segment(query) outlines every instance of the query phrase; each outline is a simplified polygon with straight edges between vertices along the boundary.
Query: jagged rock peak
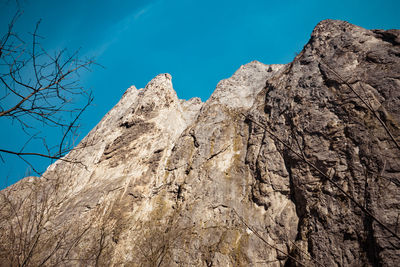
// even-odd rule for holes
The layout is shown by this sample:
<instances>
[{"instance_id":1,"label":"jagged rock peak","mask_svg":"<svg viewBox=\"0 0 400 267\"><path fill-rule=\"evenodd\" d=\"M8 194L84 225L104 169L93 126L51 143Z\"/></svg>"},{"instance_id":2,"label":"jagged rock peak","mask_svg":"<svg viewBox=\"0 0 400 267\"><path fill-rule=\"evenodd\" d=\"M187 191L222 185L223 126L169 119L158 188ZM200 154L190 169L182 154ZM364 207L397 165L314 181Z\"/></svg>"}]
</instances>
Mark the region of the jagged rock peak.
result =
<instances>
[{"instance_id":1,"label":"jagged rock peak","mask_svg":"<svg viewBox=\"0 0 400 267\"><path fill-rule=\"evenodd\" d=\"M243 108L247 109L251 107L257 94L262 90L268 77L271 77L284 66L279 64L267 65L257 61L253 61L241 66L230 78L220 81L210 98L207 102L210 103L216 102L232 108Z\"/></svg>"},{"instance_id":2,"label":"jagged rock peak","mask_svg":"<svg viewBox=\"0 0 400 267\"><path fill-rule=\"evenodd\" d=\"M151 105L155 105L157 107L167 107L172 104L175 105L179 105L177 94L173 88L171 75L167 73L163 74L160 74L155 77L146 85L144 89L140 90L139 96L142 99L138 102L146 103L144 102L150 102Z\"/></svg>"},{"instance_id":3,"label":"jagged rock peak","mask_svg":"<svg viewBox=\"0 0 400 267\"><path fill-rule=\"evenodd\" d=\"M355 31L364 32L368 32L368 30L345 21L337 20L327 19L318 23L314 29L313 30L311 36L311 38L318 36L330 36L339 34L345 32L350 29L354 29Z\"/></svg>"},{"instance_id":4,"label":"jagged rock peak","mask_svg":"<svg viewBox=\"0 0 400 267\"><path fill-rule=\"evenodd\" d=\"M145 87L145 91L150 91L159 89L164 90L172 89L172 78L170 74L166 73L162 74L159 74L150 81Z\"/></svg>"}]
</instances>

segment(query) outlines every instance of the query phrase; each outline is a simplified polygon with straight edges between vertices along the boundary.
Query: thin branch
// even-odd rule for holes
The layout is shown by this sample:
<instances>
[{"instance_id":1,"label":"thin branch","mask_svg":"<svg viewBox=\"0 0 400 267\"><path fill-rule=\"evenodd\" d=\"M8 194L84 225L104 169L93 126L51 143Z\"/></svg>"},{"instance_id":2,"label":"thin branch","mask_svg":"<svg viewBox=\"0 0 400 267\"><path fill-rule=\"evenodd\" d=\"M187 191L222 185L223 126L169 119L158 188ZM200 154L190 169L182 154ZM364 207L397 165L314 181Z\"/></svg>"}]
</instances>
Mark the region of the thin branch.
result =
<instances>
[{"instance_id":1,"label":"thin branch","mask_svg":"<svg viewBox=\"0 0 400 267\"><path fill-rule=\"evenodd\" d=\"M336 76L356 95L358 99L362 101L362 102L379 122L385 130L397 148L399 151L400 149L400 144L398 143L393 135L386 125L378 115L376 112L362 97L353 87L353 86L346 81L324 60L320 56L321 61L327 66L332 73ZM363 88L361 84L360 82L360 86Z\"/></svg>"},{"instance_id":2,"label":"thin branch","mask_svg":"<svg viewBox=\"0 0 400 267\"><path fill-rule=\"evenodd\" d=\"M80 161L69 160L69 159L61 157L57 154L58 155L48 155L39 153L31 152L18 152L2 149L0 149L0 152L16 155L22 159L27 163L33 168L33 166L26 161L23 157L24 156L37 156L50 159L54 159L64 161L69 163L73 163L83 165L87 170L87 166ZM35 169L34 171L38 174L40 174L40 172L37 172ZM63 151L62 154L66 153L67 151ZM72 149L68 151L70 151L74 150Z\"/></svg>"},{"instance_id":3,"label":"thin branch","mask_svg":"<svg viewBox=\"0 0 400 267\"><path fill-rule=\"evenodd\" d=\"M68 133L74 126L74 125L81 115L92 102L93 100L93 98L90 94L88 100L88 101L86 105L82 108L78 114L68 127L67 131L64 134L61 140L59 147L59 155L61 155L62 149L63 144L65 139L68 134Z\"/></svg>"},{"instance_id":4,"label":"thin branch","mask_svg":"<svg viewBox=\"0 0 400 267\"><path fill-rule=\"evenodd\" d=\"M272 248L278 251L302 266L308 266L297 259L284 251L271 244L264 238L259 234L257 230L256 230L251 226L243 219L241 215L240 216L234 208L231 208L238 217L243 224L252 232L261 240L266 244Z\"/></svg>"},{"instance_id":5,"label":"thin branch","mask_svg":"<svg viewBox=\"0 0 400 267\"><path fill-rule=\"evenodd\" d=\"M251 121L255 124L262 128L276 140L283 145L309 166L317 172L323 177L327 180L333 185L350 200L368 216L376 222L384 229L393 235L397 239L400 241L400 236L393 231L377 218L369 211L362 205L360 204L351 196L345 191L334 181L327 175L301 154L293 149L291 146L281 139L275 134L265 126L257 122L248 116L242 113L239 113L247 119Z\"/></svg>"}]
</instances>

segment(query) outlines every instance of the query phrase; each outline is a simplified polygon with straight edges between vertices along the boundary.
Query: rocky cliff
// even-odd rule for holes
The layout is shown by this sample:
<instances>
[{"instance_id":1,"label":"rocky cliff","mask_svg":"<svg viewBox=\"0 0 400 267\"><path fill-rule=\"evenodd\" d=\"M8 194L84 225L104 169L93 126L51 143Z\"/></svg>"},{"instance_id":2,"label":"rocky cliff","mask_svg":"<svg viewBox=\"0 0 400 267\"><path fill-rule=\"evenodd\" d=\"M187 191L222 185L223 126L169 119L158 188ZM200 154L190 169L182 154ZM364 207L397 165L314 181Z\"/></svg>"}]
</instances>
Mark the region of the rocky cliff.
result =
<instances>
[{"instance_id":1,"label":"rocky cliff","mask_svg":"<svg viewBox=\"0 0 400 267\"><path fill-rule=\"evenodd\" d=\"M400 257L400 30L367 30L342 21L324 20L315 27L310 40L291 63L284 65L267 65L254 61L239 68L231 78L221 81L208 101L203 104L200 99L179 100L173 88L170 74L159 74L143 89L129 88L120 101L80 143L71 153L48 168L41 178L29 177L2 191L0 201L0 261L3 265L54 266L396 266Z\"/></svg>"}]
</instances>

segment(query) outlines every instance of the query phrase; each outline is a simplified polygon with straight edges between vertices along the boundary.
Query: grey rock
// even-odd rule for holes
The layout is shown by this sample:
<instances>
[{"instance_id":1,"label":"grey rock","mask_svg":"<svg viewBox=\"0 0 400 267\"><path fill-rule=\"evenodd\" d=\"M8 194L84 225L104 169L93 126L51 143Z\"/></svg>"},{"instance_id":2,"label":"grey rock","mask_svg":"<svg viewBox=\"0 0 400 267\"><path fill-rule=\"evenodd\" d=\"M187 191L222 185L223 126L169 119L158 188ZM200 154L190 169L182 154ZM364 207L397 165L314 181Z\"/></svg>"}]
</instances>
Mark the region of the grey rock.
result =
<instances>
[{"instance_id":1,"label":"grey rock","mask_svg":"<svg viewBox=\"0 0 400 267\"><path fill-rule=\"evenodd\" d=\"M342 21L324 20L317 25L304 49L291 63L284 65L267 65L254 61L239 68L231 78L221 81L208 101L203 104L200 99L178 100L169 74L159 74L143 89L129 88L118 103L81 142L71 153L48 168L42 177L29 177L0 192L0 265L105 266L396 266L400 259L399 216L400 200L400 85L400 30L367 30Z\"/></svg>"}]
</instances>

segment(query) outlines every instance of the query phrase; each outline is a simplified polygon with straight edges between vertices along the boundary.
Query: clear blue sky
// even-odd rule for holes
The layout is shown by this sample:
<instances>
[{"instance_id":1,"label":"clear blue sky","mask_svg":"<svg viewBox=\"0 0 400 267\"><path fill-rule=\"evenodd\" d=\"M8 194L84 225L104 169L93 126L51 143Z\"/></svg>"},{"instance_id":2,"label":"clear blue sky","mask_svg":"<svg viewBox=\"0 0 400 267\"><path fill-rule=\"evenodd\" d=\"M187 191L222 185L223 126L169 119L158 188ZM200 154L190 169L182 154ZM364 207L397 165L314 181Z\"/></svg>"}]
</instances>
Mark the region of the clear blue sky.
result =
<instances>
[{"instance_id":1,"label":"clear blue sky","mask_svg":"<svg viewBox=\"0 0 400 267\"><path fill-rule=\"evenodd\" d=\"M16 30L20 32L32 32L36 21L42 19L40 34L46 37L42 44L49 50L66 48L73 50L81 48L81 56L96 56L96 61L106 68L95 67L92 71L81 76L81 83L94 93L95 101L83 117L81 131L81 137L85 136L97 123L118 101L126 89L133 84L140 89L157 74L166 72L172 74L174 87L179 97L185 99L198 96L204 101L210 96L219 80L229 77L243 64L256 60L269 64L290 62L306 43L315 25L320 21L327 18L345 20L368 29L381 29L400 28L400 0L352 1L348 0L326 1L317 0L309 1L271 1L265 0L255 1L218 0L210 1L172 0L146 1L142 0L126 1L121 0L107 1L100 0L92 1L72 0L66 1L44 0L19 0L24 13L17 24ZM16 181L27 174L27 167L23 162L12 156L3 155L5 163L0 162L0 189ZM21 146L27 138L2 119L0 123L0 148L11 149ZM0 0L0 25L2 32L15 10L12 0ZM51 130L43 129L50 141L55 141L58 134ZM44 170L49 162L33 159L39 168ZM40 146L32 145L29 150L40 149Z\"/></svg>"}]
</instances>

